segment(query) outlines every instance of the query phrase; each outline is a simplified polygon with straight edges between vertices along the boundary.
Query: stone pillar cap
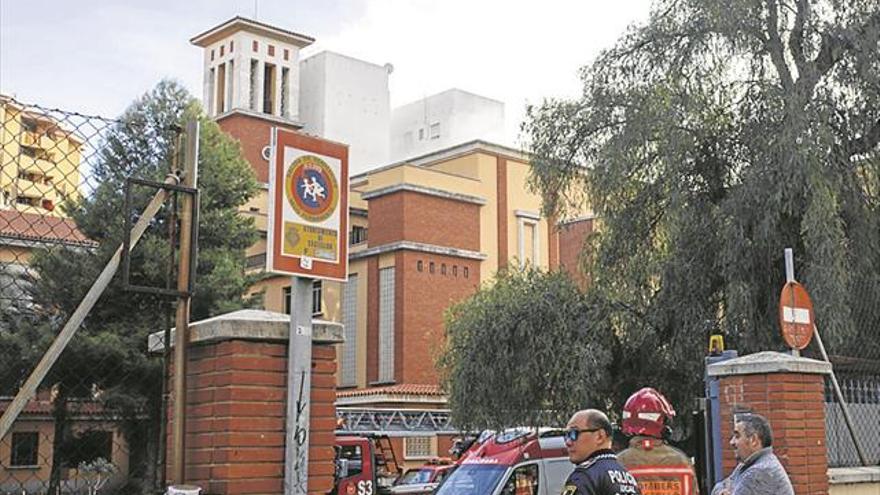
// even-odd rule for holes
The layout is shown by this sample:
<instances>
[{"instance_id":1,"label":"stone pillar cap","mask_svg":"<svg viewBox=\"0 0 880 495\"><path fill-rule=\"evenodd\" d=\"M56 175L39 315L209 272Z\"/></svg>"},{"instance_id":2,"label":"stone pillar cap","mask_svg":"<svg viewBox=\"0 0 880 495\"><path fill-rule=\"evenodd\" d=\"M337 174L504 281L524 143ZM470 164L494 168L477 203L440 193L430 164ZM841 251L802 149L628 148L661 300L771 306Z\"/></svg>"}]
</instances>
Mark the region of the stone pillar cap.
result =
<instances>
[{"instance_id":1,"label":"stone pillar cap","mask_svg":"<svg viewBox=\"0 0 880 495\"><path fill-rule=\"evenodd\" d=\"M199 343L237 339L282 342L288 341L290 319L290 315L268 311L248 309L236 311L196 322L190 323L190 343ZM314 344L335 344L344 342L343 324L335 322L312 319L312 336ZM151 333L148 338L148 352L162 352L164 348L164 331ZM173 347L175 329L171 329L171 342Z\"/></svg>"},{"instance_id":2,"label":"stone pillar cap","mask_svg":"<svg viewBox=\"0 0 880 495\"><path fill-rule=\"evenodd\" d=\"M833 366L827 362L801 357L797 357L784 353L769 351L764 351L712 364L707 367L707 375L716 377L755 374L785 373L820 374L824 375L830 374Z\"/></svg>"}]
</instances>

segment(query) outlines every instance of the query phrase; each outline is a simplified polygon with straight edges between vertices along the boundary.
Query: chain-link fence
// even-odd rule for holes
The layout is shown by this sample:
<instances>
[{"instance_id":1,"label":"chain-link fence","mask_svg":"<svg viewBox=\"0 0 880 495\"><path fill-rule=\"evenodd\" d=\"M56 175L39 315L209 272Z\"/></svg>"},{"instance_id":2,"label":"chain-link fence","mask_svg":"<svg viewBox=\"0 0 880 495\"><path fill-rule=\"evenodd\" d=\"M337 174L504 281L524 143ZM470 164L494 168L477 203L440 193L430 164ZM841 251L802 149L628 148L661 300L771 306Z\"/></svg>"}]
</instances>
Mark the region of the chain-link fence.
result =
<instances>
[{"instance_id":1,"label":"chain-link fence","mask_svg":"<svg viewBox=\"0 0 880 495\"><path fill-rule=\"evenodd\" d=\"M128 111L118 120L25 104L8 97L0 97L0 413L12 408L13 399L122 241L128 214L131 221L157 191L141 185L131 186L131 211L124 209L128 177L161 180L173 167L179 154L179 128L166 124L180 115L167 116L158 108L150 112ZM0 494L117 493L145 493L155 491L163 476L163 357L147 355L146 334L167 328L171 301L160 296L126 291L119 272L18 415L7 434L0 441ZM173 275L175 212L170 197L131 254L131 283L164 287Z\"/></svg>"}]
</instances>

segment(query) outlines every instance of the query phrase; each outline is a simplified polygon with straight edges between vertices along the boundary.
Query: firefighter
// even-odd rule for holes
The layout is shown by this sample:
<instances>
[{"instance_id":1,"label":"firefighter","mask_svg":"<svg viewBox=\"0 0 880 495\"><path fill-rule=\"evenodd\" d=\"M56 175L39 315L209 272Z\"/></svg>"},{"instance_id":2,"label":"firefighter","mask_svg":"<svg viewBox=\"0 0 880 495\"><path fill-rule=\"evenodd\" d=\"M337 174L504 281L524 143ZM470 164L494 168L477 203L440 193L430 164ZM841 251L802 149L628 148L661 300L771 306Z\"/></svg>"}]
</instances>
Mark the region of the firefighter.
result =
<instances>
[{"instance_id":1,"label":"firefighter","mask_svg":"<svg viewBox=\"0 0 880 495\"><path fill-rule=\"evenodd\" d=\"M669 427L669 423L675 415L675 411L664 396L652 388L643 388L629 397L623 409L622 422L622 432L630 437L628 448L618 454L618 460L635 476L644 495L698 495L698 488L695 473L690 459L686 454L667 443L663 438Z\"/></svg>"}]
</instances>

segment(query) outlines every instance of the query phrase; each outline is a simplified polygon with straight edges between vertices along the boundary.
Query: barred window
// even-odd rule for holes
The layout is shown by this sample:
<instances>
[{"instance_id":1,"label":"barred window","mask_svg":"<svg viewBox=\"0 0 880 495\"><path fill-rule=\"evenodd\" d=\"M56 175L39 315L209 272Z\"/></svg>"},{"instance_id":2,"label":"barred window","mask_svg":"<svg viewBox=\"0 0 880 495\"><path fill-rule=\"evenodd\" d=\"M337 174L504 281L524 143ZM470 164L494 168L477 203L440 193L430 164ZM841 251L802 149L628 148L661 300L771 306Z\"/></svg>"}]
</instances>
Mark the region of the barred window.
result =
<instances>
[{"instance_id":1,"label":"barred window","mask_svg":"<svg viewBox=\"0 0 880 495\"><path fill-rule=\"evenodd\" d=\"M383 382L392 382L394 378L394 358L395 336L394 321L395 267L390 267L379 270L379 357L378 362L379 366L378 381Z\"/></svg>"},{"instance_id":2,"label":"barred window","mask_svg":"<svg viewBox=\"0 0 880 495\"><path fill-rule=\"evenodd\" d=\"M9 465L13 467L34 466L38 465L38 457L39 437L38 432L13 432L12 437L12 445Z\"/></svg>"},{"instance_id":3,"label":"barred window","mask_svg":"<svg viewBox=\"0 0 880 495\"><path fill-rule=\"evenodd\" d=\"M357 296L358 274L350 274L348 281L344 286L343 297L343 320L345 341L342 345L341 360L341 378L340 382L341 386L353 386L357 384L356 371L357 339Z\"/></svg>"}]
</instances>

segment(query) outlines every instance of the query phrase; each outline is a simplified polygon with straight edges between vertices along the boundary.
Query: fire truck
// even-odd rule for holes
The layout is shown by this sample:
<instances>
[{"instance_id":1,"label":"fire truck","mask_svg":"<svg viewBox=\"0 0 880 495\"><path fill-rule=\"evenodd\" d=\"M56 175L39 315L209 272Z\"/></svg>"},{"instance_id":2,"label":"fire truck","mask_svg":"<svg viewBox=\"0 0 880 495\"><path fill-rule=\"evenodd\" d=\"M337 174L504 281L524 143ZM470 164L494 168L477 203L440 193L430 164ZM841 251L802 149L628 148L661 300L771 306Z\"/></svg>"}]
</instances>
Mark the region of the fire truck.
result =
<instances>
[{"instance_id":1,"label":"fire truck","mask_svg":"<svg viewBox=\"0 0 880 495\"><path fill-rule=\"evenodd\" d=\"M389 494L394 481L401 475L401 469L398 463L388 435L364 435L362 436L337 436L335 445L336 455L336 468L335 485L331 495L382 495Z\"/></svg>"},{"instance_id":2,"label":"fire truck","mask_svg":"<svg viewBox=\"0 0 880 495\"><path fill-rule=\"evenodd\" d=\"M563 430L548 428L515 428L502 431L479 443L465 453L458 466L439 486L434 493L438 495L556 495L561 492L565 481L575 467L569 461L563 438Z\"/></svg>"}]
</instances>

